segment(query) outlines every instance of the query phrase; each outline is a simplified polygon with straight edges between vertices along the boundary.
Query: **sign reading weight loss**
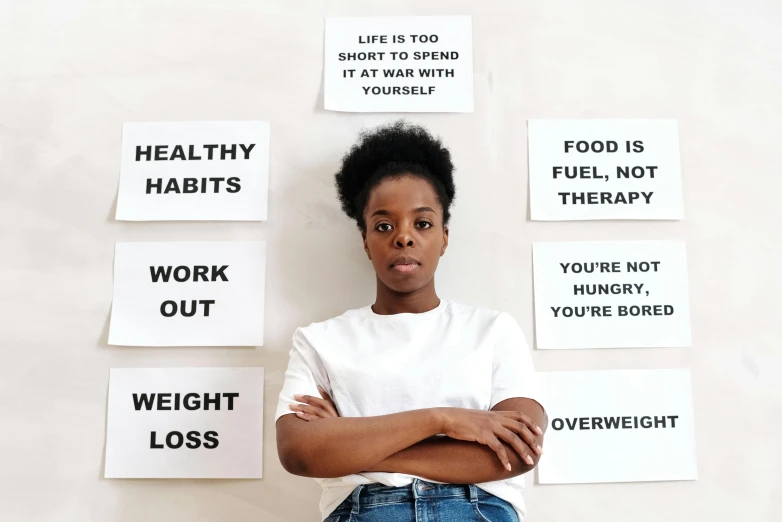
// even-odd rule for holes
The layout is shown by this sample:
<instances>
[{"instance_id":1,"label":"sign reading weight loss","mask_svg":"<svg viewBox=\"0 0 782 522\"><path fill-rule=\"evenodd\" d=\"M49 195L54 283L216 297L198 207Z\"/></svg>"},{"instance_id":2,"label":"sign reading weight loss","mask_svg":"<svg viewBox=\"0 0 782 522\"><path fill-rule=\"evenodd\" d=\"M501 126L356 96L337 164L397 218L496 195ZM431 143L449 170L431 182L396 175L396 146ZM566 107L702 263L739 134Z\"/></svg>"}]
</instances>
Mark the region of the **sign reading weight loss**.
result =
<instances>
[{"instance_id":1,"label":"sign reading weight loss","mask_svg":"<svg viewBox=\"0 0 782 522\"><path fill-rule=\"evenodd\" d=\"M324 106L326 110L356 112L473 112L472 28L470 16L456 16L434 17L415 17L351 18L325 18Z\"/></svg>"},{"instance_id":2,"label":"sign reading weight loss","mask_svg":"<svg viewBox=\"0 0 782 522\"><path fill-rule=\"evenodd\" d=\"M683 209L677 121L673 120L529 120L528 125L530 201L531 220L669 219L683 219Z\"/></svg>"},{"instance_id":3,"label":"sign reading weight loss","mask_svg":"<svg viewBox=\"0 0 782 522\"><path fill-rule=\"evenodd\" d=\"M533 244L533 263L536 331L536 344L538 349L686 347L691 345L691 334L686 254L684 242L678 241L617 241L613 242L545 242Z\"/></svg>"},{"instance_id":4,"label":"sign reading weight loss","mask_svg":"<svg viewBox=\"0 0 782 522\"><path fill-rule=\"evenodd\" d=\"M258 346L263 344L264 292L265 284L265 242L137 242L139 243L116 243L114 271L114 296L108 342L112 345L141 346Z\"/></svg>"},{"instance_id":5,"label":"sign reading weight loss","mask_svg":"<svg viewBox=\"0 0 782 522\"><path fill-rule=\"evenodd\" d=\"M269 144L269 123L264 121L215 121L211 122L185 122L125 123L123 129L120 180L116 219L136 221L151 220L235 220L254 221L267 219Z\"/></svg>"},{"instance_id":6,"label":"sign reading weight loss","mask_svg":"<svg viewBox=\"0 0 782 522\"><path fill-rule=\"evenodd\" d=\"M544 384L549 426L545 436L544 453L538 466L538 476L540 484L591 483L678 480L697 480L697 468L691 386L689 369L666 370L599 371L589 372L545 372L540 374Z\"/></svg>"},{"instance_id":7,"label":"sign reading weight loss","mask_svg":"<svg viewBox=\"0 0 782 522\"><path fill-rule=\"evenodd\" d=\"M260 367L239 368L114 368L110 369L105 472L105 478L262 478L263 403L264 369Z\"/></svg>"}]
</instances>

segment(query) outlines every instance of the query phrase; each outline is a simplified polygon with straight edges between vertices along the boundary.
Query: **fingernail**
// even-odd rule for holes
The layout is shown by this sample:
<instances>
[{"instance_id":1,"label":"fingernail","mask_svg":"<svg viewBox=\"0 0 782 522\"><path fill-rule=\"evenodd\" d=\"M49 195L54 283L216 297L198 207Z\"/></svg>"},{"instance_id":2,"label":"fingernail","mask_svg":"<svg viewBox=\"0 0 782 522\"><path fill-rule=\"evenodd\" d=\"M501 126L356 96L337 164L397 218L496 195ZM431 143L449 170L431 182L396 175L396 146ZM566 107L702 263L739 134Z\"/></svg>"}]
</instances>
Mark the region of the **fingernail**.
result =
<instances>
[{"instance_id":1,"label":"fingernail","mask_svg":"<svg viewBox=\"0 0 782 522\"><path fill-rule=\"evenodd\" d=\"M298 412L295 412L297 416L303 416L303 412L302 412L296 411Z\"/></svg>"},{"instance_id":2,"label":"fingernail","mask_svg":"<svg viewBox=\"0 0 782 522\"><path fill-rule=\"evenodd\" d=\"M542 435L543 433L540 427L538 426L536 426L536 430L538 433L538 434Z\"/></svg>"},{"instance_id":3,"label":"fingernail","mask_svg":"<svg viewBox=\"0 0 782 522\"><path fill-rule=\"evenodd\" d=\"M505 466L508 471L511 471L511 464L509 463L507 463L506 466Z\"/></svg>"},{"instance_id":4,"label":"fingernail","mask_svg":"<svg viewBox=\"0 0 782 522\"><path fill-rule=\"evenodd\" d=\"M302 398L302 396L300 395L293 395L294 399L299 400L303 399Z\"/></svg>"},{"instance_id":5,"label":"fingernail","mask_svg":"<svg viewBox=\"0 0 782 522\"><path fill-rule=\"evenodd\" d=\"M531 456L529 455L528 454L525 458L525 459L530 465L534 465L534 462Z\"/></svg>"},{"instance_id":6,"label":"fingernail","mask_svg":"<svg viewBox=\"0 0 782 522\"><path fill-rule=\"evenodd\" d=\"M542 454L542 447L539 445L536 446L539 453L540 454Z\"/></svg>"}]
</instances>

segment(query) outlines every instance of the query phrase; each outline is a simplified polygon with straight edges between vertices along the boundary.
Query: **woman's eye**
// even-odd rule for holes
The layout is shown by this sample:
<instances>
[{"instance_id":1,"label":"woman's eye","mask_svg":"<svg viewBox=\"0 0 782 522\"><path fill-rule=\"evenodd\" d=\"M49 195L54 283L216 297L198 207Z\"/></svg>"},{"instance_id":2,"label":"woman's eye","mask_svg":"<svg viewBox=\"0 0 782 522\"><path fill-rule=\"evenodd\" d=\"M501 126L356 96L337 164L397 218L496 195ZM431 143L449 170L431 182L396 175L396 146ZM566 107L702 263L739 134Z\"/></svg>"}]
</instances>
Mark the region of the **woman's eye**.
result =
<instances>
[{"instance_id":1,"label":"woman's eye","mask_svg":"<svg viewBox=\"0 0 782 522\"><path fill-rule=\"evenodd\" d=\"M387 223L381 223L377 225L376 225L375 229L382 232L388 231L391 229L391 225Z\"/></svg>"},{"instance_id":2,"label":"woman's eye","mask_svg":"<svg viewBox=\"0 0 782 522\"><path fill-rule=\"evenodd\" d=\"M428 222L423 221L418 223L421 228L429 228L433 225L432 224Z\"/></svg>"}]
</instances>

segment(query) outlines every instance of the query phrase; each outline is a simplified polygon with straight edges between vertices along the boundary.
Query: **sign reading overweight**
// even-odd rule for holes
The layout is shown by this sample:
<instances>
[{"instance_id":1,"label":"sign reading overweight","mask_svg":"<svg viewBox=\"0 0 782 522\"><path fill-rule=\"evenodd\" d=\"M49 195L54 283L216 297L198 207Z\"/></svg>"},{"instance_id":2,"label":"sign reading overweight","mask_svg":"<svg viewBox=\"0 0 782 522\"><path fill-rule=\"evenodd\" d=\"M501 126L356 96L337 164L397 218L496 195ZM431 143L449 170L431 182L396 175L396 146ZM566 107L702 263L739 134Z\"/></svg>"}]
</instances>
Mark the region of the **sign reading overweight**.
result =
<instances>
[{"instance_id":1,"label":"sign reading overweight","mask_svg":"<svg viewBox=\"0 0 782 522\"><path fill-rule=\"evenodd\" d=\"M263 403L264 369L260 367L240 368L111 368L108 401L106 455L104 477L109 478L262 478Z\"/></svg>"},{"instance_id":2,"label":"sign reading overweight","mask_svg":"<svg viewBox=\"0 0 782 522\"><path fill-rule=\"evenodd\" d=\"M531 220L683 219L683 208L677 122L673 120L529 120L528 126L530 202Z\"/></svg>"},{"instance_id":3,"label":"sign reading overweight","mask_svg":"<svg viewBox=\"0 0 782 522\"><path fill-rule=\"evenodd\" d=\"M691 345L691 335L686 254L684 242L679 241L619 241L615 242L546 242L533 244L533 258L536 340L537 349L686 347Z\"/></svg>"},{"instance_id":4,"label":"sign reading overweight","mask_svg":"<svg viewBox=\"0 0 782 522\"><path fill-rule=\"evenodd\" d=\"M646 370L571 372L546 372L539 374L544 385L549 426L545 436L544 453L538 465L538 477L541 484L591 483L678 480L697 480L697 469L690 371L685 369L667 370Z\"/></svg>"},{"instance_id":5,"label":"sign reading overweight","mask_svg":"<svg viewBox=\"0 0 782 522\"><path fill-rule=\"evenodd\" d=\"M108 343L112 345L139 346L258 346L263 344L264 290L265 286L265 242L138 242L115 244L114 294Z\"/></svg>"},{"instance_id":6,"label":"sign reading overweight","mask_svg":"<svg viewBox=\"0 0 782 522\"><path fill-rule=\"evenodd\" d=\"M123 129L121 167L116 219L136 221L151 220L231 220L254 221L267 219L269 144L269 123L264 121L217 121L213 122L181 122L125 123Z\"/></svg>"},{"instance_id":7,"label":"sign reading overweight","mask_svg":"<svg viewBox=\"0 0 782 522\"><path fill-rule=\"evenodd\" d=\"M473 112L472 29L470 16L425 17L349 18L325 18L324 107L328 110L354 112Z\"/></svg>"}]
</instances>

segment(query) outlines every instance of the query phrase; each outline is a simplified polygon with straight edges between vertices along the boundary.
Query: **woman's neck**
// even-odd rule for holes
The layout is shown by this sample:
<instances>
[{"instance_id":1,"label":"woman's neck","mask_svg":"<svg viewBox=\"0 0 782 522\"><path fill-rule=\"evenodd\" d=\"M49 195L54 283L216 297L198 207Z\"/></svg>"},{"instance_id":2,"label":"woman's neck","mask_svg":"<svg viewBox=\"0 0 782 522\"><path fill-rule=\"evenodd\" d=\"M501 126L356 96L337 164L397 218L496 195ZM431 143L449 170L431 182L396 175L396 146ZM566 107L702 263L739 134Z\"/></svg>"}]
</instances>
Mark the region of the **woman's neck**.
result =
<instances>
[{"instance_id":1,"label":"woman's neck","mask_svg":"<svg viewBox=\"0 0 782 522\"><path fill-rule=\"evenodd\" d=\"M434 286L434 281L432 281L424 287L414 292L403 294L395 292L387 287L378 279L376 300L372 308L373 312L379 315L388 315L402 313L421 313L429 311L435 308L440 304L440 300L437 295Z\"/></svg>"}]
</instances>

